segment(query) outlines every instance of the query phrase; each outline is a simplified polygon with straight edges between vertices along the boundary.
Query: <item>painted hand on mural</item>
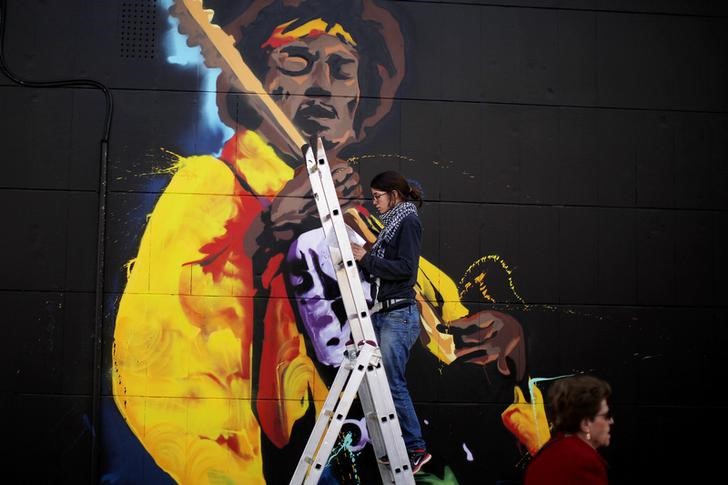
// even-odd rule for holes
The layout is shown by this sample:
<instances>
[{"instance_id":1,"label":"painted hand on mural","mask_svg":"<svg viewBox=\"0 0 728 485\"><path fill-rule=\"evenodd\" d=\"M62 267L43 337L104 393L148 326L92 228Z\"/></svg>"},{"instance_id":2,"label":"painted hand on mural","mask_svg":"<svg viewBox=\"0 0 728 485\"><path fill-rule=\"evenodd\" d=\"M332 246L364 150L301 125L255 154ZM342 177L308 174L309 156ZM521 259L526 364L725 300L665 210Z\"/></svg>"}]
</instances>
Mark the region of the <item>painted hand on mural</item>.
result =
<instances>
[{"instance_id":1,"label":"painted hand on mural","mask_svg":"<svg viewBox=\"0 0 728 485\"><path fill-rule=\"evenodd\" d=\"M500 373L507 376L511 374L506 358L510 357L514 363L516 379L520 381L525 371L525 353L523 331L520 323L512 316L496 311L485 310L438 326L440 332L452 335L454 339L455 351L458 360L483 365L495 362Z\"/></svg>"},{"instance_id":2,"label":"painted hand on mural","mask_svg":"<svg viewBox=\"0 0 728 485\"><path fill-rule=\"evenodd\" d=\"M283 189L273 201L270 207L270 220L271 228L277 240L282 241L291 241L300 231L296 232L296 228L307 227L306 222L319 218L312 192L308 174L304 167L299 167L296 171L293 178ZM332 166L332 175L342 208L345 208L357 202L362 196L362 189L359 183L359 174L343 161Z\"/></svg>"},{"instance_id":3,"label":"painted hand on mural","mask_svg":"<svg viewBox=\"0 0 728 485\"><path fill-rule=\"evenodd\" d=\"M304 232L313 228L319 227L317 209L313 196L307 172L305 167L298 167L293 174L293 178L285 184L266 210L261 213L252 223L245 236L244 246L248 255L255 255L260 248L266 250L277 249L285 251L290 243L298 236ZM359 176L346 162L336 161L332 167L332 175L342 209L361 203L362 192Z\"/></svg>"}]
</instances>

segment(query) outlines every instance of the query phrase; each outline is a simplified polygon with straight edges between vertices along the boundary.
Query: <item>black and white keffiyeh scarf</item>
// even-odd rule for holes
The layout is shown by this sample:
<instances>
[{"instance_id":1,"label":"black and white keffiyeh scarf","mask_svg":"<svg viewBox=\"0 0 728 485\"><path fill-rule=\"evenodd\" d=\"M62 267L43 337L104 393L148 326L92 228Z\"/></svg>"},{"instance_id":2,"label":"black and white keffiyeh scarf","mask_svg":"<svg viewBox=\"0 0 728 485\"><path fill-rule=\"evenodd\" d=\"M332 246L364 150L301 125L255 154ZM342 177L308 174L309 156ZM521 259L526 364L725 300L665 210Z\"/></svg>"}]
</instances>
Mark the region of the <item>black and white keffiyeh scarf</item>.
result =
<instances>
[{"instance_id":1,"label":"black and white keffiyeh scarf","mask_svg":"<svg viewBox=\"0 0 728 485\"><path fill-rule=\"evenodd\" d=\"M384 257L385 248L385 244L391 241L397 233L402 220L411 214L417 214L417 209L414 203L410 202L402 202L380 216L380 219L384 225L371 249L371 254L378 257Z\"/></svg>"}]
</instances>

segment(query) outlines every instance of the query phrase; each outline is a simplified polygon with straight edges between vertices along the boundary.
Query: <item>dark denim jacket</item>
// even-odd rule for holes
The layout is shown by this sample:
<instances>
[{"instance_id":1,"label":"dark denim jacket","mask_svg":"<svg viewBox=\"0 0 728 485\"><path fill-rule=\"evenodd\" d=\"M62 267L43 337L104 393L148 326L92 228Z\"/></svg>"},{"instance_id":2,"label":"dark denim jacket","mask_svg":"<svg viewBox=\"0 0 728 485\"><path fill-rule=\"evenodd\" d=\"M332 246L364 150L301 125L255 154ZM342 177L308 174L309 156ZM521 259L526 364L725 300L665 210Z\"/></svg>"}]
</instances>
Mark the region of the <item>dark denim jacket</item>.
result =
<instances>
[{"instance_id":1,"label":"dark denim jacket","mask_svg":"<svg viewBox=\"0 0 728 485\"><path fill-rule=\"evenodd\" d=\"M360 265L373 276L380 278L380 287L376 299L380 301L387 299L396 298L415 298L414 286L416 281L421 250L422 235L423 229L420 221L417 215L411 214L402 220L396 236L385 246L384 258L380 258L368 253L359 261Z\"/></svg>"}]
</instances>

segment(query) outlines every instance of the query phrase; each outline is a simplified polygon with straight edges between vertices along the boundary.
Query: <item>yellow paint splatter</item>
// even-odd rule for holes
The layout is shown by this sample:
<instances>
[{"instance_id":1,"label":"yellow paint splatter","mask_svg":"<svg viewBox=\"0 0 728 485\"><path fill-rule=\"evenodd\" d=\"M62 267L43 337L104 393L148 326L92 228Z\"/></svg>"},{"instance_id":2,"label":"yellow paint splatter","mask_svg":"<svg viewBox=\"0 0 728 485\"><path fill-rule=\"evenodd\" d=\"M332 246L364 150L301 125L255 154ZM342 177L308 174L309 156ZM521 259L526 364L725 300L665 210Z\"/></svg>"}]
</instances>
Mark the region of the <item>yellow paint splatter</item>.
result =
<instances>
[{"instance_id":1,"label":"yellow paint splatter","mask_svg":"<svg viewBox=\"0 0 728 485\"><path fill-rule=\"evenodd\" d=\"M493 303L497 303L496 299L487 285L488 272L482 268L484 266L493 263L497 264L504 273L510 290L517 300L525 305L525 302L516 289L512 276L512 270L505 260L499 255L492 254L480 258L471 264L466 270L464 274L458 282L459 294L461 298L475 286L485 299Z\"/></svg>"}]
</instances>

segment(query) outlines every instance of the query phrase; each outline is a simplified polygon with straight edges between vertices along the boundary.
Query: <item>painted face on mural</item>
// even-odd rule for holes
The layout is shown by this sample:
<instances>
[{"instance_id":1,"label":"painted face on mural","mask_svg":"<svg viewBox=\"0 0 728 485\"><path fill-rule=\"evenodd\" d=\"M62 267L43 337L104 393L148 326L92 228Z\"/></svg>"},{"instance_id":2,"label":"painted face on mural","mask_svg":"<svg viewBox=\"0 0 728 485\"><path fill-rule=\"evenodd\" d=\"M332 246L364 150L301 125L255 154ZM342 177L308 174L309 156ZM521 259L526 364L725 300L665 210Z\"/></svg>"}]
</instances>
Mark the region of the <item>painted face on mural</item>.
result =
<instances>
[{"instance_id":1,"label":"painted face on mural","mask_svg":"<svg viewBox=\"0 0 728 485\"><path fill-rule=\"evenodd\" d=\"M289 280L296 297L296 304L319 363L329 366L338 366L341 362L346 343L350 337L350 327L336 279L334 267L331 261L328 246L329 242L321 239L320 230L312 230L303 234L292 243L288 253L289 269ZM362 285L365 295L371 294L370 281L363 274Z\"/></svg>"},{"instance_id":2,"label":"painted face on mural","mask_svg":"<svg viewBox=\"0 0 728 485\"><path fill-rule=\"evenodd\" d=\"M599 412L592 421L591 419L589 426L590 442L594 448L597 448L609 446L610 442L610 431L611 427L614 423L607 401L602 399Z\"/></svg>"},{"instance_id":3,"label":"painted face on mural","mask_svg":"<svg viewBox=\"0 0 728 485\"><path fill-rule=\"evenodd\" d=\"M269 58L269 69L263 83L282 109L306 137L322 136L329 146L334 147L344 145L355 137L354 120L360 97L360 88L358 75L359 59L355 48L333 36L321 35L317 37L306 36L276 48L272 52Z\"/></svg>"}]
</instances>

